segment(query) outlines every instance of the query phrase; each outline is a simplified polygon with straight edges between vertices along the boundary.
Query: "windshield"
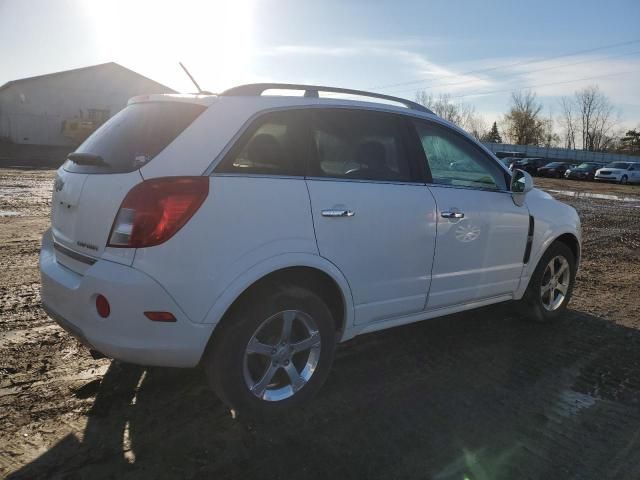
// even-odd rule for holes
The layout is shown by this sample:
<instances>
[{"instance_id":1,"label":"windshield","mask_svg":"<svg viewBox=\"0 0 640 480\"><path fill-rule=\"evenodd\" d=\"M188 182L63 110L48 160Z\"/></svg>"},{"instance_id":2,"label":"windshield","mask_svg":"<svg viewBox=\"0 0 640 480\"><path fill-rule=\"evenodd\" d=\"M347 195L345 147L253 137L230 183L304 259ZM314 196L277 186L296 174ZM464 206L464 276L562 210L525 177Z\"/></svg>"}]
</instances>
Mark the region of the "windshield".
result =
<instances>
[{"instance_id":1,"label":"windshield","mask_svg":"<svg viewBox=\"0 0 640 480\"><path fill-rule=\"evenodd\" d=\"M201 105L182 102L149 102L128 105L104 124L82 143L64 164L65 170L80 173L124 173L136 170L149 162L180 134L206 108ZM81 159L92 158L90 163Z\"/></svg>"},{"instance_id":2,"label":"windshield","mask_svg":"<svg viewBox=\"0 0 640 480\"><path fill-rule=\"evenodd\" d=\"M609 168L622 169L626 169L628 168L630 164L625 162L614 162L606 166Z\"/></svg>"},{"instance_id":3,"label":"windshield","mask_svg":"<svg viewBox=\"0 0 640 480\"><path fill-rule=\"evenodd\" d=\"M563 163L559 162L553 162L548 164L544 167L551 167L551 168L560 166L564 165Z\"/></svg>"}]
</instances>

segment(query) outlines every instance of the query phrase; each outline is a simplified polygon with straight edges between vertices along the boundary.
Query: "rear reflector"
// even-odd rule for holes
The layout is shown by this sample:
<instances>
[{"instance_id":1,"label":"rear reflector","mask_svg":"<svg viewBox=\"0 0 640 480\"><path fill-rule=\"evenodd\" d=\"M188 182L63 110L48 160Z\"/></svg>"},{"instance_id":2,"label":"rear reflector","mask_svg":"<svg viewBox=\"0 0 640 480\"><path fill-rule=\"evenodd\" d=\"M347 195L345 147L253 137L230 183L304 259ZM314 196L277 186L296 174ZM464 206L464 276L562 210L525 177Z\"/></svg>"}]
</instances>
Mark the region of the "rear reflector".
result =
<instances>
[{"instance_id":1,"label":"rear reflector","mask_svg":"<svg viewBox=\"0 0 640 480\"><path fill-rule=\"evenodd\" d=\"M209 188L209 177L165 177L144 181L132 188L123 201L114 221L107 246L119 248L137 248L148 247L161 244L169 239L183 227L198 209L207 197Z\"/></svg>"},{"instance_id":2,"label":"rear reflector","mask_svg":"<svg viewBox=\"0 0 640 480\"><path fill-rule=\"evenodd\" d=\"M176 319L172 313L168 312L151 312L147 311L149 312L144 312L144 315L149 319L153 321L164 322L176 322Z\"/></svg>"},{"instance_id":3,"label":"rear reflector","mask_svg":"<svg viewBox=\"0 0 640 480\"><path fill-rule=\"evenodd\" d=\"M98 295L96 298L96 309L98 313L101 317L106 318L109 316L110 312L110 306L108 300L102 295Z\"/></svg>"}]
</instances>

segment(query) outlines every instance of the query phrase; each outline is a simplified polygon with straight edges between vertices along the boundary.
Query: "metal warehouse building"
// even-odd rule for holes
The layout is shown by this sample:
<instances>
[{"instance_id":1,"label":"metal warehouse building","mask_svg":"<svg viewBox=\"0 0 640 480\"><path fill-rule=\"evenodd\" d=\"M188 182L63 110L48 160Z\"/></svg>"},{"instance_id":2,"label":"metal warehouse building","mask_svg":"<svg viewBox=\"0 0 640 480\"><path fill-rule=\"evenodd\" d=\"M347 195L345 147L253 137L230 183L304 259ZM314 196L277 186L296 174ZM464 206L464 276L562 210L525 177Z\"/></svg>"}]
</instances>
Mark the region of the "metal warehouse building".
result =
<instances>
[{"instance_id":1,"label":"metal warehouse building","mask_svg":"<svg viewBox=\"0 0 640 480\"><path fill-rule=\"evenodd\" d=\"M113 62L93 66L11 81L0 87L0 142L16 145L41 145L63 147L75 147L83 137L125 106L129 98L143 93L176 93L172 89Z\"/></svg>"}]
</instances>

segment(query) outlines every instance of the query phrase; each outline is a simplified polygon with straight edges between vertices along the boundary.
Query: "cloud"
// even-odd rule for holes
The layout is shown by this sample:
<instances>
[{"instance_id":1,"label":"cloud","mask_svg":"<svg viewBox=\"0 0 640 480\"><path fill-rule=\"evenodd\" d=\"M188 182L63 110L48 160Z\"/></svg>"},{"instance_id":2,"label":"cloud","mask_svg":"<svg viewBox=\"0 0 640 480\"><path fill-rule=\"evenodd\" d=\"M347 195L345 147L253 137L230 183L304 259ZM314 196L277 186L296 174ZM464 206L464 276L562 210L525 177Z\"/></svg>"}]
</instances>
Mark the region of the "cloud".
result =
<instances>
[{"instance_id":1,"label":"cloud","mask_svg":"<svg viewBox=\"0 0 640 480\"><path fill-rule=\"evenodd\" d=\"M344 84L349 82L361 88L404 97L413 97L418 90L424 89L433 94L447 93L465 102L474 103L478 112L495 119L507 108L511 92L529 88L536 92L547 110L557 111L557 101L562 96L569 96L588 85L597 84L623 114L624 123L636 123L640 117L640 98L637 94L637 86L640 82L640 51L616 52L609 55L578 55L546 60L530 57L497 57L447 64L433 61L430 54L445 40L434 38L429 40L405 39L394 41L349 40L332 45L281 45L262 49L255 53L268 61L270 57L279 57L281 61L307 65L304 69L312 81L318 74L316 69L321 69L321 78L329 83Z\"/></svg>"},{"instance_id":2,"label":"cloud","mask_svg":"<svg viewBox=\"0 0 640 480\"><path fill-rule=\"evenodd\" d=\"M379 85L367 85L362 88L373 90L378 90L389 93L400 88L405 92L409 91L414 92L422 88L424 84L448 82L450 87L448 91L456 92L471 88L487 88L493 86L493 82L489 79L480 76L461 74L454 69L448 68L433 61L417 50L433 49L444 42L444 39L432 38L425 40L409 39L393 41L370 41L362 40L344 41L340 46L322 45L280 45L261 49L255 52L257 56L290 58L301 57L328 57L323 61L338 60L343 60L351 58L361 61L366 60L374 60L388 72L410 75L421 80L395 84L380 83Z\"/></svg>"}]
</instances>

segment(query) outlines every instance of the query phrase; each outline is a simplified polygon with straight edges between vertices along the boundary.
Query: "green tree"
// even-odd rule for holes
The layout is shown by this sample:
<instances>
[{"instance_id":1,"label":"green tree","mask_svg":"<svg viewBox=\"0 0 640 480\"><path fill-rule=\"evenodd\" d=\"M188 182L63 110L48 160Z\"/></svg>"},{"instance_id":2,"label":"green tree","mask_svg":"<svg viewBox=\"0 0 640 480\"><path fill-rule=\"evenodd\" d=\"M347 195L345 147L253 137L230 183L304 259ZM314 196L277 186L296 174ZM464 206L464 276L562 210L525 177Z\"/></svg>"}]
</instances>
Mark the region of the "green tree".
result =
<instances>
[{"instance_id":1,"label":"green tree","mask_svg":"<svg viewBox=\"0 0 640 480\"><path fill-rule=\"evenodd\" d=\"M634 129L626 132L625 136L620 139L621 146L620 150L625 153L627 153L635 155L640 154L640 130Z\"/></svg>"},{"instance_id":2,"label":"green tree","mask_svg":"<svg viewBox=\"0 0 640 480\"><path fill-rule=\"evenodd\" d=\"M497 126L497 122L494 121L494 122L490 130L483 135L482 139L484 142L495 143L502 143L502 139L499 133L498 127Z\"/></svg>"}]
</instances>

